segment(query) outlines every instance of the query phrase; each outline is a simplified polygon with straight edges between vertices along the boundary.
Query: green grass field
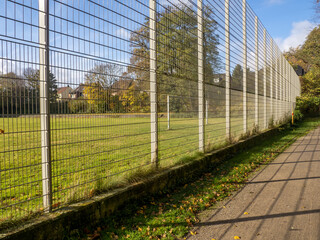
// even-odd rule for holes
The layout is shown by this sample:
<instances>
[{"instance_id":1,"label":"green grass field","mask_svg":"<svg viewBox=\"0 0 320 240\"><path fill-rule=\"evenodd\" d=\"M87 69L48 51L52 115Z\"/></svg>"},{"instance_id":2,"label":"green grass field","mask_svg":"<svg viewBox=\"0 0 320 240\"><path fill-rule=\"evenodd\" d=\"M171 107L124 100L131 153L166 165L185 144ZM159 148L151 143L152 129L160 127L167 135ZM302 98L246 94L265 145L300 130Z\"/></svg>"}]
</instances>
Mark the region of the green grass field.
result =
<instances>
[{"instance_id":1,"label":"green grass field","mask_svg":"<svg viewBox=\"0 0 320 240\"><path fill-rule=\"evenodd\" d=\"M89 115L57 116L51 115L52 170L53 206L56 208L81 199L89 197L101 190L105 190L113 185L122 181L133 173L150 168L150 119L146 117L134 117L120 118ZM0 135L0 223L20 219L42 210L42 191L40 118L32 117L21 117L17 118L0 118L0 128L6 132ZM171 129L167 130L167 118L159 118L159 155L160 167L168 167L177 163L181 158L194 155L198 149L198 118L171 118ZM212 146L223 143L225 139L225 118L210 118L206 127L206 134L205 138L206 144ZM233 132L241 133L242 125L241 119L234 118L231 125Z\"/></svg>"},{"instance_id":2,"label":"green grass field","mask_svg":"<svg viewBox=\"0 0 320 240\"><path fill-rule=\"evenodd\" d=\"M312 118L304 121L293 127L287 126L282 128L277 132L263 141L258 142L251 148L241 152L230 159L223 161L216 167L208 170L205 174L198 178L193 179L182 186L155 196L150 196L127 204L125 208L102 220L98 226L93 226L89 225L79 228L71 233L65 235L65 239L101 239L106 240L121 239L186 239L188 233L192 235L196 235L195 226L200 220L199 214L206 209L216 207L218 203L227 198L243 187L248 180L263 167L271 162L282 152L299 138L320 125L320 118ZM214 234L211 238L215 238Z\"/></svg>"}]
</instances>

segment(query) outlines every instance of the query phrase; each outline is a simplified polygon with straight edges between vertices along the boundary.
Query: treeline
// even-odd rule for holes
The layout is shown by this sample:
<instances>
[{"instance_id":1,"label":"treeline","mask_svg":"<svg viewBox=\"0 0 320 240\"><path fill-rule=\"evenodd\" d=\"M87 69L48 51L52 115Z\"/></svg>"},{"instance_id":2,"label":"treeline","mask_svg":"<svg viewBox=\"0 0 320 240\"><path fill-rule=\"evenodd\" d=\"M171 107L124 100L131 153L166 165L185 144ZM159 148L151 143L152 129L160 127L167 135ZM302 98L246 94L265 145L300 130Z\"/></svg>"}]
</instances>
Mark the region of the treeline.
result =
<instances>
[{"instance_id":1,"label":"treeline","mask_svg":"<svg viewBox=\"0 0 320 240\"><path fill-rule=\"evenodd\" d=\"M297 100L297 107L299 111L303 114L308 115L320 115L320 24L311 31L303 45L296 48L295 49L291 48L285 55L290 64L298 71L302 68L305 74L300 77L302 94Z\"/></svg>"},{"instance_id":2,"label":"treeline","mask_svg":"<svg viewBox=\"0 0 320 240\"><path fill-rule=\"evenodd\" d=\"M157 15L157 73L159 112L165 112L167 107L167 95L171 96L170 111L178 113L192 112L196 114L198 107L198 61L197 14L188 6L182 4L177 7L169 6ZM142 27L131 33L130 40L132 52L130 60L130 66L124 70L114 64L98 64L86 76L84 94L84 101L70 102L70 108L74 112L103 112L107 111L144 112L150 112L150 60L149 37L149 24L148 19ZM204 21L203 31L204 37L204 79L206 87L205 92L206 99L211 99L213 104L209 104L210 111L215 111L219 112L222 104L217 101L217 96L222 102L225 97L225 67L220 58L218 50L219 38L217 31L217 23L214 19L213 10L206 6L203 13ZM231 89L239 91L243 90L243 70L240 63L233 68L231 74ZM255 73L247 68L248 78L248 92L254 92ZM259 71L259 78L262 79L263 69Z\"/></svg>"},{"instance_id":3,"label":"treeline","mask_svg":"<svg viewBox=\"0 0 320 240\"><path fill-rule=\"evenodd\" d=\"M39 70L29 68L24 71L23 76L20 76L15 73L11 72L4 74L0 74L0 107L1 111L0 113L2 116L9 115L34 114L40 113L40 74ZM49 75L49 89L50 103L55 103L57 98L57 86L55 77L51 72Z\"/></svg>"},{"instance_id":4,"label":"treeline","mask_svg":"<svg viewBox=\"0 0 320 240\"><path fill-rule=\"evenodd\" d=\"M57 95L57 82L55 76L50 72L49 86L50 98L50 113L75 113L150 112L150 60L149 37L149 23L147 19L142 27L132 32L130 37L131 57L129 66L125 67L112 63L97 63L81 80L81 90L73 97L67 97L61 100ZM171 96L170 111L178 113L196 113L198 109L198 42L197 14L191 7L181 3L178 7L168 6L157 15L157 73L159 112L166 112L167 95ZM209 100L209 111L223 112L225 93L225 66L220 58L218 48L219 43L218 24L214 19L213 10L209 6L205 6L203 12L204 68L205 98ZM1 109L4 114L39 114L39 70L27 69L21 77L11 73L1 75L1 101ZM243 91L243 70L241 64L235 64L231 73L231 88L235 91ZM248 77L247 82L248 93L254 92L255 73L247 68ZM241 111L241 107L234 104L232 111ZM259 79L263 79L263 70L259 69ZM262 88L258 88L260 92L262 95ZM63 78L59 82L65 82Z\"/></svg>"}]
</instances>

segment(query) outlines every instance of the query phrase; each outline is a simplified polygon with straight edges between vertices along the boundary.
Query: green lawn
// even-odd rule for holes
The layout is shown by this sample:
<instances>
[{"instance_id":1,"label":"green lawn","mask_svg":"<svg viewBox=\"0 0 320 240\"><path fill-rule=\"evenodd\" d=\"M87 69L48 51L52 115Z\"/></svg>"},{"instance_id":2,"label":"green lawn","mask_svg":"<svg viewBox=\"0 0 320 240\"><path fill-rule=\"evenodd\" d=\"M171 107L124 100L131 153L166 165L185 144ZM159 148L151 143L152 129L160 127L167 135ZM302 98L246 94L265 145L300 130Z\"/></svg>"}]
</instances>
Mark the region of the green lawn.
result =
<instances>
[{"instance_id":1,"label":"green lawn","mask_svg":"<svg viewBox=\"0 0 320 240\"><path fill-rule=\"evenodd\" d=\"M121 118L92 115L57 116L51 115L52 171L53 201L54 209L74 201L89 197L99 190L104 190L136 171L150 168L150 121L148 117L133 117ZM41 152L40 118L32 117L21 117L17 118L0 118L0 128L6 132L0 136L0 222L20 219L30 215L42 209ZM167 118L159 118L159 153L160 167L170 167L183 157L195 154L198 149L198 118L171 118L171 129L167 131ZM213 146L225 142L225 118L210 118L206 127L205 141L207 145ZM232 131L241 133L242 121L238 118L232 118Z\"/></svg>"},{"instance_id":2,"label":"green lawn","mask_svg":"<svg viewBox=\"0 0 320 240\"><path fill-rule=\"evenodd\" d=\"M217 204L218 202L223 200L232 195L233 192L241 188L255 171L262 166L267 164L277 157L280 153L288 147L299 137L303 136L309 131L320 126L320 118L316 119L309 119L294 127L290 127L289 125L262 142L258 142L254 147L245 151L241 152L232 158L223 162L215 168L211 169L199 179L194 179L184 186L157 196L151 196L132 203L126 204L125 208L116 212L111 216L106 218L97 226L89 226L73 231L71 236L66 235L65 239L138 239L183 239L189 233L194 235L198 233L190 231L195 224L199 222L198 213Z\"/></svg>"}]
</instances>

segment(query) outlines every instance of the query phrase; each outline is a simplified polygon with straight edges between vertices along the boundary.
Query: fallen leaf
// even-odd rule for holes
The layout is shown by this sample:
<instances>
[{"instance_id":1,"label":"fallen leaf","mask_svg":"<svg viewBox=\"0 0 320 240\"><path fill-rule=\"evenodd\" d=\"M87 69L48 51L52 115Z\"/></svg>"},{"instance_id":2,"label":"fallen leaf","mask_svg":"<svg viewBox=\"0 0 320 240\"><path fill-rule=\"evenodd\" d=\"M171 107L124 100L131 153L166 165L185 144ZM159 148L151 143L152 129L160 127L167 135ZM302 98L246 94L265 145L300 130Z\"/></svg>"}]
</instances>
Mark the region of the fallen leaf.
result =
<instances>
[{"instance_id":1,"label":"fallen leaf","mask_svg":"<svg viewBox=\"0 0 320 240\"><path fill-rule=\"evenodd\" d=\"M234 236L234 239L240 239L242 238L238 236Z\"/></svg>"},{"instance_id":2,"label":"fallen leaf","mask_svg":"<svg viewBox=\"0 0 320 240\"><path fill-rule=\"evenodd\" d=\"M248 212L244 212L244 215L248 215Z\"/></svg>"},{"instance_id":3,"label":"fallen leaf","mask_svg":"<svg viewBox=\"0 0 320 240\"><path fill-rule=\"evenodd\" d=\"M190 231L191 235L196 235L197 233L198 232L194 232Z\"/></svg>"},{"instance_id":4,"label":"fallen leaf","mask_svg":"<svg viewBox=\"0 0 320 240\"><path fill-rule=\"evenodd\" d=\"M100 238L100 234L98 233L93 233L95 234L91 235L91 240L95 240L99 238Z\"/></svg>"}]
</instances>

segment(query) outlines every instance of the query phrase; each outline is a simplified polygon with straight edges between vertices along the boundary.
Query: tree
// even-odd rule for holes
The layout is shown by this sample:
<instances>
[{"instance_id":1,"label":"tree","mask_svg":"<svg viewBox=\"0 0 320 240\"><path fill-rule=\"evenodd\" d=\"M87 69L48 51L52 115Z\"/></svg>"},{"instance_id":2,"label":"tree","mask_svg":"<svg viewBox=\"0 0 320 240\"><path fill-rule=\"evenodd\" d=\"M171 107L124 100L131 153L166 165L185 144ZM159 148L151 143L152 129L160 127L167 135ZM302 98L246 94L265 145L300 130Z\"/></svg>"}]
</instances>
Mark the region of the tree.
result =
<instances>
[{"instance_id":1,"label":"tree","mask_svg":"<svg viewBox=\"0 0 320 240\"><path fill-rule=\"evenodd\" d=\"M300 46L296 48L290 48L289 51L285 52L284 55L286 59L295 70L298 70L298 66L302 67L306 73L307 72L310 70L311 64L308 64L310 63L304 61L299 55L298 57L298 53L300 50Z\"/></svg>"},{"instance_id":2,"label":"tree","mask_svg":"<svg viewBox=\"0 0 320 240\"><path fill-rule=\"evenodd\" d=\"M136 82L135 84L134 80L127 90L123 93L121 97L122 103L126 110L126 111L131 112L149 112L150 110L150 100L149 96L147 92L141 91L136 87Z\"/></svg>"},{"instance_id":3,"label":"tree","mask_svg":"<svg viewBox=\"0 0 320 240\"><path fill-rule=\"evenodd\" d=\"M110 88L120 77L122 74L122 69L119 65L115 64L108 63L104 63L102 64L98 64L94 66L86 76L86 80L91 83L95 82L96 83L97 83L106 90Z\"/></svg>"},{"instance_id":4,"label":"tree","mask_svg":"<svg viewBox=\"0 0 320 240\"><path fill-rule=\"evenodd\" d=\"M107 94L107 90L105 90L102 86L100 82L87 80L85 83L84 92L85 99L87 100L88 108L88 112L95 113L101 113L106 111Z\"/></svg>"},{"instance_id":5,"label":"tree","mask_svg":"<svg viewBox=\"0 0 320 240\"><path fill-rule=\"evenodd\" d=\"M0 75L0 88L3 89L12 89L16 88L23 87L25 86L25 82L23 78L12 72L8 72L10 73Z\"/></svg>"},{"instance_id":6,"label":"tree","mask_svg":"<svg viewBox=\"0 0 320 240\"><path fill-rule=\"evenodd\" d=\"M0 108L1 110L0 115L5 114L20 114L24 113L25 108L24 110L25 103L27 99L25 98L26 94L25 82L23 78L12 72L8 72L10 73L0 75Z\"/></svg>"},{"instance_id":7,"label":"tree","mask_svg":"<svg viewBox=\"0 0 320 240\"><path fill-rule=\"evenodd\" d=\"M88 111L88 102L81 97L81 98L74 100L69 101L68 103L68 107L71 113L87 113Z\"/></svg>"},{"instance_id":8,"label":"tree","mask_svg":"<svg viewBox=\"0 0 320 240\"><path fill-rule=\"evenodd\" d=\"M34 69L29 68L24 71L24 75L27 82L27 86L32 90L39 96L40 92L40 71L35 69ZM49 95L50 103L52 103L56 102L57 96L57 81L53 73L49 72L49 83L48 81Z\"/></svg>"},{"instance_id":9,"label":"tree","mask_svg":"<svg viewBox=\"0 0 320 240\"><path fill-rule=\"evenodd\" d=\"M320 97L320 40L320 25L311 31L302 47L297 51L297 56L310 66L306 75L302 77L302 90L303 94Z\"/></svg>"},{"instance_id":10,"label":"tree","mask_svg":"<svg viewBox=\"0 0 320 240\"><path fill-rule=\"evenodd\" d=\"M241 65L239 64L237 64L234 69L231 76L231 88L233 89L242 91L243 81L243 70Z\"/></svg>"},{"instance_id":11,"label":"tree","mask_svg":"<svg viewBox=\"0 0 320 240\"><path fill-rule=\"evenodd\" d=\"M302 94L304 95L320 97L320 68L313 67L307 74L302 77Z\"/></svg>"},{"instance_id":12,"label":"tree","mask_svg":"<svg viewBox=\"0 0 320 240\"><path fill-rule=\"evenodd\" d=\"M102 63L104 64L99 64L94 67L85 77L85 81L84 94L88 104L88 112L102 112L111 111L110 107L114 106L114 104L111 104L112 99L112 85L118 81L122 74L122 69L119 65L108 63Z\"/></svg>"},{"instance_id":13,"label":"tree","mask_svg":"<svg viewBox=\"0 0 320 240\"><path fill-rule=\"evenodd\" d=\"M173 6L166 6L165 10L157 15L157 76L159 96L158 102L165 102L167 95L175 96L176 101L171 104L172 110L179 112L188 110L191 111L197 109L197 87L198 71L197 14L191 7L181 4L177 7ZM139 29L133 32L130 37L132 50L131 65L128 70L129 73L133 73L135 80L135 89L142 91L149 92L149 58L150 54L149 49L149 23L147 20L144 25ZM204 43L204 65L205 79L206 83L213 83L214 75L219 67L219 62L217 46L218 44L218 36L216 33L217 24L213 17L213 12L208 6L204 10L204 31L203 35ZM161 105L159 111L163 110Z\"/></svg>"},{"instance_id":14,"label":"tree","mask_svg":"<svg viewBox=\"0 0 320 240\"><path fill-rule=\"evenodd\" d=\"M295 49L291 49L285 53L285 56L288 60L291 65L295 68L299 65L305 70L306 74L300 78L301 82L302 90L302 94L306 96L313 96L320 97L320 37L320 26L313 29L307 37L307 38L303 45Z\"/></svg>"},{"instance_id":15,"label":"tree","mask_svg":"<svg viewBox=\"0 0 320 240\"><path fill-rule=\"evenodd\" d=\"M298 57L302 59L304 62L308 63L317 68L320 68L320 43L319 45L320 39L320 24L319 26L313 29L307 37L306 41L298 51Z\"/></svg>"}]
</instances>

